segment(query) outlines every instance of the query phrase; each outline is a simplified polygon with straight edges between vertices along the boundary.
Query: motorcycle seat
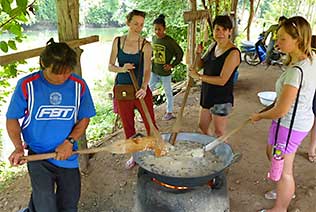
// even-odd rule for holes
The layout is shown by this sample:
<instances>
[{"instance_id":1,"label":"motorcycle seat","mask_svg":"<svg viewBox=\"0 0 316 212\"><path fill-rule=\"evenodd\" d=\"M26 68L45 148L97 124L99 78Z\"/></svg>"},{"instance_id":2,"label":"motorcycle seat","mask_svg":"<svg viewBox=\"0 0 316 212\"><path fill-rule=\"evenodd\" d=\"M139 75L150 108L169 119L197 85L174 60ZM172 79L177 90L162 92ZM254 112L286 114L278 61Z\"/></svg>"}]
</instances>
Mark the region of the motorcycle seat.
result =
<instances>
[{"instance_id":1,"label":"motorcycle seat","mask_svg":"<svg viewBox=\"0 0 316 212\"><path fill-rule=\"evenodd\" d=\"M241 44L246 47L251 47L255 46L255 43L251 41L241 41Z\"/></svg>"}]
</instances>

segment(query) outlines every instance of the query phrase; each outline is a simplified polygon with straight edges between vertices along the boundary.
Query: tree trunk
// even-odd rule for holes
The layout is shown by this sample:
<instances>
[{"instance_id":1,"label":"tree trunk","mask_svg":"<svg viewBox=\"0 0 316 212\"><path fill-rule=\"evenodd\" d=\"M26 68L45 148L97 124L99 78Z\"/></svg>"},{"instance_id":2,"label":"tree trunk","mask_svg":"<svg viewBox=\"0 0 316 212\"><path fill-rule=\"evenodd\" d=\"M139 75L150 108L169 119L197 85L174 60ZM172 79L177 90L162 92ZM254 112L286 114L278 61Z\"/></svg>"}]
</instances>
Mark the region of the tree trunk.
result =
<instances>
[{"instance_id":1,"label":"tree trunk","mask_svg":"<svg viewBox=\"0 0 316 212\"><path fill-rule=\"evenodd\" d=\"M231 10L230 15L232 19L234 27L233 31L232 38L231 38L234 43L234 41L235 39L238 34L238 26L236 12L237 14L237 8L238 0L231 0Z\"/></svg>"},{"instance_id":2,"label":"tree trunk","mask_svg":"<svg viewBox=\"0 0 316 212\"><path fill-rule=\"evenodd\" d=\"M220 11L220 0L215 0L215 16L218 16Z\"/></svg>"},{"instance_id":3,"label":"tree trunk","mask_svg":"<svg viewBox=\"0 0 316 212\"><path fill-rule=\"evenodd\" d=\"M256 8L254 14L257 14L258 8L259 10L260 2L262 0L258 0ZM282 13L281 12L281 14L282 14Z\"/></svg>"},{"instance_id":4,"label":"tree trunk","mask_svg":"<svg viewBox=\"0 0 316 212\"><path fill-rule=\"evenodd\" d=\"M79 0L55 0L56 4L56 8L58 20L58 33L59 41L67 41L77 39L79 38ZM78 47L74 49L77 54L77 68L76 66L75 71L78 75L82 76L80 60L81 54L84 51ZM80 155L80 167L82 172L86 172L88 165L88 155ZM79 148L82 149L87 148L87 140L85 135L83 135L79 143L80 143Z\"/></svg>"},{"instance_id":5,"label":"tree trunk","mask_svg":"<svg viewBox=\"0 0 316 212\"><path fill-rule=\"evenodd\" d=\"M212 35L213 29L213 25L212 27L213 20L213 16L212 1L214 0L208 0L209 8L209 15L210 13L209 17L209 21L210 31Z\"/></svg>"},{"instance_id":6,"label":"tree trunk","mask_svg":"<svg viewBox=\"0 0 316 212\"><path fill-rule=\"evenodd\" d=\"M250 30L252 21L254 14L254 0L250 0L250 9L248 22L247 27L247 40L250 40Z\"/></svg>"},{"instance_id":7,"label":"tree trunk","mask_svg":"<svg viewBox=\"0 0 316 212\"><path fill-rule=\"evenodd\" d=\"M208 24L212 32L212 12L211 7L208 8L206 4L206 1L204 0L202 0L202 3L205 10L208 10L209 14L208 19L207 17Z\"/></svg>"}]
</instances>

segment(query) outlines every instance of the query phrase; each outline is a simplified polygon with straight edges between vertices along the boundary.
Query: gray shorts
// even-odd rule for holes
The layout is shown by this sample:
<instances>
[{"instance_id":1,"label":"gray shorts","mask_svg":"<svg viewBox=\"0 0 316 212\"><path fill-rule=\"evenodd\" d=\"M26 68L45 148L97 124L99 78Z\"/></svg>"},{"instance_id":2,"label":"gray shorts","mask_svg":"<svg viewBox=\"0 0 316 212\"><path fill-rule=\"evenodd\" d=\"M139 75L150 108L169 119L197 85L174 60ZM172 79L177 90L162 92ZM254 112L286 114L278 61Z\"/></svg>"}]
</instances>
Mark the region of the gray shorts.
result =
<instances>
[{"instance_id":1,"label":"gray shorts","mask_svg":"<svg viewBox=\"0 0 316 212\"><path fill-rule=\"evenodd\" d=\"M209 110L211 114L219 116L227 116L232 110L232 104L230 103L226 103L222 104L216 104L212 107Z\"/></svg>"}]
</instances>

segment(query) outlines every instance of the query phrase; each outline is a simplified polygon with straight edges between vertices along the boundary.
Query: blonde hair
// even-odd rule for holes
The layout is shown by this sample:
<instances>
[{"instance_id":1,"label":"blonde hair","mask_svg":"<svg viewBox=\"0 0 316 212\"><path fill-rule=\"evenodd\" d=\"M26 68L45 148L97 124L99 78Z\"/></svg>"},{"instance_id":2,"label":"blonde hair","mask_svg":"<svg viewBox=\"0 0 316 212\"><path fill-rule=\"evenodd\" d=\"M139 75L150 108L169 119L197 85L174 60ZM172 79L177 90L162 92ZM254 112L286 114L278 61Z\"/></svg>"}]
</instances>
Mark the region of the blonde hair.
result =
<instances>
[{"instance_id":1,"label":"blonde hair","mask_svg":"<svg viewBox=\"0 0 316 212\"><path fill-rule=\"evenodd\" d=\"M297 39L298 41L298 47L303 53L307 55L311 62L312 60L312 55L313 55L311 46L311 42L312 32L311 27L307 20L300 16L295 16L288 19L281 23L279 29L283 27L283 28L293 39ZM287 64L288 62L288 65L291 61L291 58L288 58Z\"/></svg>"}]
</instances>

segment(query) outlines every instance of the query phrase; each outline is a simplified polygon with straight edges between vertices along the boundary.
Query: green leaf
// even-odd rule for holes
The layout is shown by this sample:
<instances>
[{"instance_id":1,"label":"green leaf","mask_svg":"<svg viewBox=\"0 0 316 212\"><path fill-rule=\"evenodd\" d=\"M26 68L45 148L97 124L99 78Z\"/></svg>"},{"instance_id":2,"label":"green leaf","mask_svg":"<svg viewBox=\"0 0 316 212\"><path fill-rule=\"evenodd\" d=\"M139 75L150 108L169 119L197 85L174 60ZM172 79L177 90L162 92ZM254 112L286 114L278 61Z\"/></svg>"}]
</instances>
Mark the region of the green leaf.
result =
<instances>
[{"instance_id":1,"label":"green leaf","mask_svg":"<svg viewBox=\"0 0 316 212\"><path fill-rule=\"evenodd\" d=\"M0 48L3 52L7 53L8 51L8 46L6 42L5 41L1 41L0 44Z\"/></svg>"},{"instance_id":2,"label":"green leaf","mask_svg":"<svg viewBox=\"0 0 316 212\"><path fill-rule=\"evenodd\" d=\"M16 16L16 20L19 20L23 22L27 22L28 21L27 17L23 14L19 14L21 15Z\"/></svg>"},{"instance_id":3,"label":"green leaf","mask_svg":"<svg viewBox=\"0 0 316 212\"><path fill-rule=\"evenodd\" d=\"M29 1L25 0L16 0L17 4L17 6L22 8L24 11L27 6L27 2Z\"/></svg>"},{"instance_id":4,"label":"green leaf","mask_svg":"<svg viewBox=\"0 0 316 212\"><path fill-rule=\"evenodd\" d=\"M20 43L22 42L22 38L21 40L22 37L21 36L17 36L16 38L15 36L15 40Z\"/></svg>"},{"instance_id":5,"label":"green leaf","mask_svg":"<svg viewBox=\"0 0 316 212\"><path fill-rule=\"evenodd\" d=\"M15 24L11 26L8 30L12 33L18 36L21 36L22 34L22 29L20 25L16 24Z\"/></svg>"},{"instance_id":6,"label":"green leaf","mask_svg":"<svg viewBox=\"0 0 316 212\"><path fill-rule=\"evenodd\" d=\"M11 49L16 50L17 50L16 44L15 41L11 40L9 40L8 43L8 45Z\"/></svg>"},{"instance_id":7,"label":"green leaf","mask_svg":"<svg viewBox=\"0 0 316 212\"><path fill-rule=\"evenodd\" d=\"M5 0L1 0L1 4L3 11L9 14L11 10L11 6L9 1Z\"/></svg>"},{"instance_id":8,"label":"green leaf","mask_svg":"<svg viewBox=\"0 0 316 212\"><path fill-rule=\"evenodd\" d=\"M15 8L11 10L9 14L11 16L9 17L14 17L20 14L22 11L20 8Z\"/></svg>"}]
</instances>

